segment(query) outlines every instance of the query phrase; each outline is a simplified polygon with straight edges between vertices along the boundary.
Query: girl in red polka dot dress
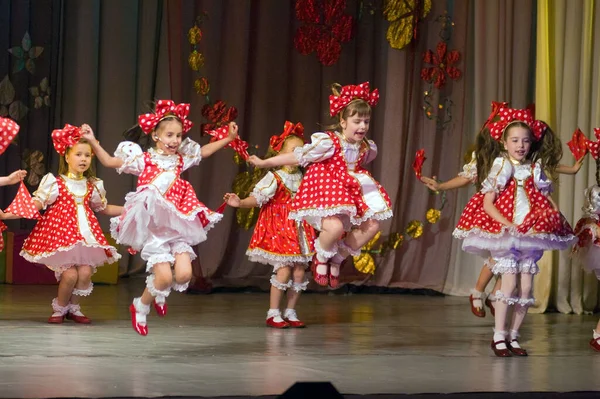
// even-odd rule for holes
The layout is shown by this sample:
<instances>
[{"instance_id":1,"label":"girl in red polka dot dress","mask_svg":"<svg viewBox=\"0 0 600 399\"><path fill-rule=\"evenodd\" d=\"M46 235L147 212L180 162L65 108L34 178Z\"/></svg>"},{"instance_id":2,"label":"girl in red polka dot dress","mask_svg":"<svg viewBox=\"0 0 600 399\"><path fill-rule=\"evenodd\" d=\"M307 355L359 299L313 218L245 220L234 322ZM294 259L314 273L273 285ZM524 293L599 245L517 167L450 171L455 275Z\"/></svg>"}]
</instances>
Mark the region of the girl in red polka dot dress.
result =
<instances>
[{"instance_id":1,"label":"girl in red polka dot dress","mask_svg":"<svg viewBox=\"0 0 600 399\"><path fill-rule=\"evenodd\" d=\"M130 307L133 329L142 336L149 334L146 319L152 303L159 317L167 314L166 298L172 289L181 292L186 291L192 276L191 262L196 256L192 247L206 240L208 231L222 218L221 214L212 211L199 201L191 184L180 177L181 173L189 168L199 164L202 159L208 157L234 140L237 135L237 125L231 122L227 138L202 146L188 138L182 141L183 134L191 130L192 122L188 120L189 104L176 104L170 100L158 100L153 113L140 115L135 129L140 129L144 137L149 137L155 146L145 151L136 143L129 141L120 143L113 157L102 148L91 132L87 135L99 160L104 166L116 168L118 173L128 173L138 176L137 189L125 197L124 213L120 217L111 219L111 233L117 242L130 246L132 251L140 251L141 258L147 262L147 270L150 274L146 280L146 288L141 296L134 299Z\"/></svg>"},{"instance_id":2,"label":"girl in red polka dot dress","mask_svg":"<svg viewBox=\"0 0 600 399\"><path fill-rule=\"evenodd\" d=\"M19 125L11 119L0 117L0 154L4 153L18 133L20 129ZM12 185L21 182L26 176L26 170L17 170L9 175L0 177L0 186ZM7 225L0 221L0 251L2 251L4 247L4 242L1 233L7 229ZM0 210L0 219L2 219L2 210Z\"/></svg>"},{"instance_id":3,"label":"girl in red polka dot dress","mask_svg":"<svg viewBox=\"0 0 600 399\"><path fill-rule=\"evenodd\" d=\"M502 108L499 112L499 121L490 123L487 143L478 143L478 180L482 189L468 203L453 234L463 241L463 250L494 260L493 273L502 275L501 289L496 293L494 338L491 345L496 356L505 357L513 355L526 357L527 353L518 342L519 330L528 309L535 301L531 296L533 276L539 271L537 263L545 250L565 249L577 240L570 226L558 210L551 198L552 182L547 178L542 165L557 163L556 154L560 154L560 144L553 137L544 135L547 127L543 122L534 120L529 110ZM515 306L508 334L506 330L508 305ZM530 161L536 154L537 162ZM518 293L514 295L518 282Z\"/></svg>"},{"instance_id":4,"label":"girl in red polka dot dress","mask_svg":"<svg viewBox=\"0 0 600 399\"><path fill-rule=\"evenodd\" d=\"M585 196L584 205L582 209L583 215L576 225L575 232L579 239L577 243L573 248L573 253L576 259L581 263L585 270L592 271L600 281L600 149L600 128L596 128L595 134L598 141L594 142L587 140L586 144L592 156L596 162L596 184L590 187L585 190ZM593 336L590 342L590 346L595 350L600 352L600 319L596 327L593 331Z\"/></svg>"},{"instance_id":5,"label":"girl in red polka dot dress","mask_svg":"<svg viewBox=\"0 0 600 399\"><path fill-rule=\"evenodd\" d=\"M368 81L356 86L352 85L340 87L334 84L330 98L330 115L338 120L333 131L312 134L311 143L295 149L293 153L283 154L264 160L251 156L249 162L259 167L273 167L285 165L310 165L294 198L289 217L298 221L305 221L321 232L315 243L316 254L313 264L314 279L320 285L338 288L340 264L349 255L359 255L361 249L379 230L379 221L393 217L389 195L364 167L377 156L377 147L373 141L366 139L371 116L371 107L377 104L379 97L377 89L370 93Z\"/></svg>"},{"instance_id":6,"label":"girl in red polka dot dress","mask_svg":"<svg viewBox=\"0 0 600 399\"><path fill-rule=\"evenodd\" d=\"M497 279L491 293L488 296L484 291L494 276L492 270L494 262L493 259L487 259L482 266L480 273L475 286L471 291L469 298L471 313L478 317L485 317L486 313L484 305L488 306L493 316L495 311L494 304L496 299L494 293L500 289L501 278ZM477 184L477 164L474 150L470 155L469 161L463 166L462 171L455 177L445 182L438 182L435 177L431 178L423 176L421 180L427 187L433 191L443 191L455 189ZM560 164L555 167L555 173L573 175L579 171L582 165L582 159L569 166ZM492 121L496 116L501 107L508 108L508 103L492 102L492 111L488 119L484 125L480 134L490 134L485 129L488 123ZM555 137L554 132L548 127L545 134L550 134ZM553 166L546 165L546 169L549 169L552 173Z\"/></svg>"},{"instance_id":7,"label":"girl in red polka dot dress","mask_svg":"<svg viewBox=\"0 0 600 399\"><path fill-rule=\"evenodd\" d=\"M296 194L302 179L302 172L296 167L285 166L269 172L257 183L249 197L242 200L235 194L227 193L224 198L229 206L245 208L262 207L260 212L249 247L246 253L251 261L273 265L275 274L271 277L270 306L266 320L267 326L275 328L301 328L306 326L297 316L295 309L300 293L306 290L308 283L305 279L305 268L315 254L314 249L315 230L307 223L294 220L288 218L293 198ZM267 156L271 155L292 153L295 149L304 145L303 125L286 121L283 134L272 136L270 143L270 148ZM287 307L282 315L279 308L282 295L284 291L288 291Z\"/></svg>"},{"instance_id":8,"label":"girl in red polka dot dress","mask_svg":"<svg viewBox=\"0 0 600 399\"><path fill-rule=\"evenodd\" d=\"M30 262L43 264L54 271L59 284L57 297L52 300L53 313L47 322L59 325L66 318L77 323L88 324L92 321L82 313L79 303L80 297L90 295L93 290L92 276L98 267L116 262L120 257L115 248L108 244L94 213L98 212L111 216L121 215L122 207L107 204L106 193L102 180L96 178L92 165L93 152L90 143L81 137L83 131L90 129L89 125L84 125L80 128L68 124L62 129L53 130L52 135L54 147L60 155L58 177L50 173L44 176L38 188L33 195L33 201L37 210L45 209L44 213L24 243L20 254ZM16 219L16 215L6 213L7 218Z\"/></svg>"}]
</instances>

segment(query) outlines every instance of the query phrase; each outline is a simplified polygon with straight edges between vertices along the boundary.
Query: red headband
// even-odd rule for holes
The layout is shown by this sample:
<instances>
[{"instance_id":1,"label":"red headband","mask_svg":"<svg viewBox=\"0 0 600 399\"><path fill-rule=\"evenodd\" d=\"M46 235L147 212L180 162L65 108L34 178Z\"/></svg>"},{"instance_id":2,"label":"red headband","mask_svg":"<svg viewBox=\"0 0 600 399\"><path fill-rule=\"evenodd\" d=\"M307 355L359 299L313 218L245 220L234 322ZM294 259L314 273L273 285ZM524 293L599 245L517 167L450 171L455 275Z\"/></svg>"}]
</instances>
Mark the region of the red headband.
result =
<instances>
[{"instance_id":1,"label":"red headband","mask_svg":"<svg viewBox=\"0 0 600 399\"><path fill-rule=\"evenodd\" d=\"M72 147L78 143L82 136L80 128L66 123L63 129L54 129L51 135L53 143L55 149L60 155L64 156L66 152L67 148Z\"/></svg>"},{"instance_id":2,"label":"red headband","mask_svg":"<svg viewBox=\"0 0 600 399\"><path fill-rule=\"evenodd\" d=\"M20 127L16 122L10 119L0 117L0 155L6 150L13 140L19 131Z\"/></svg>"},{"instance_id":3,"label":"red headband","mask_svg":"<svg viewBox=\"0 0 600 399\"><path fill-rule=\"evenodd\" d=\"M279 135L275 135L271 137L270 141L270 145L272 149L279 152L281 149L286 138L290 136L296 136L304 141L304 128L302 123L292 124L294 122L286 121L284 125L284 131Z\"/></svg>"},{"instance_id":4,"label":"red headband","mask_svg":"<svg viewBox=\"0 0 600 399\"><path fill-rule=\"evenodd\" d=\"M531 110L527 109L500 108L497 114L500 118L500 120L496 122L488 123L490 134L495 140L500 141L505 130L509 124L520 121L528 125L530 128L536 141L539 141L543 136L548 126L543 122L538 120L534 120Z\"/></svg>"},{"instance_id":5,"label":"red headband","mask_svg":"<svg viewBox=\"0 0 600 399\"><path fill-rule=\"evenodd\" d=\"M149 134L154 130L160 121L170 116L176 117L182 124L184 133L188 132L191 128L193 124L190 120L187 119L190 109L190 105L185 103L177 104L177 105L171 100L158 100L156 104L154 113L149 113L138 116L138 123L144 133Z\"/></svg>"},{"instance_id":6,"label":"red headband","mask_svg":"<svg viewBox=\"0 0 600 399\"><path fill-rule=\"evenodd\" d=\"M329 95L330 109L330 114L332 117L336 115L352 101L355 99L361 99L367 102L371 106L375 106L379 100L379 93L377 88L370 93L369 82L365 82L358 85L351 85L343 86L339 96Z\"/></svg>"}]
</instances>

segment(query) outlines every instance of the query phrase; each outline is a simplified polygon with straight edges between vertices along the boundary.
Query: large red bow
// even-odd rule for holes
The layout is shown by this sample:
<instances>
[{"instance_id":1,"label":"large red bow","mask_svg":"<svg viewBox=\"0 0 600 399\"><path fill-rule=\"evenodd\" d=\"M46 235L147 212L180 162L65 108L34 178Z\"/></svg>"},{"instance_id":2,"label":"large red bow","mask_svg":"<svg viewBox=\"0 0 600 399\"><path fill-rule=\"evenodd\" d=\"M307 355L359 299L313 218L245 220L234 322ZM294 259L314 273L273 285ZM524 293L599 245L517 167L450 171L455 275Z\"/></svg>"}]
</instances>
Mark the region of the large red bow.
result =
<instances>
[{"instance_id":1,"label":"large red bow","mask_svg":"<svg viewBox=\"0 0 600 399\"><path fill-rule=\"evenodd\" d=\"M10 119L0 117L0 154L2 154L8 147L19 131L20 127L16 122Z\"/></svg>"},{"instance_id":2,"label":"large red bow","mask_svg":"<svg viewBox=\"0 0 600 399\"><path fill-rule=\"evenodd\" d=\"M177 105L171 100L158 100L155 106L155 112L141 115L138 116L138 123L144 133L149 134L155 129L159 122L169 116L173 116L179 119L183 126L183 132L185 133L189 131L193 125L191 121L187 119L190 109L190 105L185 103L177 104Z\"/></svg>"},{"instance_id":3,"label":"large red bow","mask_svg":"<svg viewBox=\"0 0 600 399\"><path fill-rule=\"evenodd\" d=\"M280 151L286 138L292 135L304 140L304 128L301 122L296 124L287 120L284 125L284 131L279 135L275 135L271 137L270 141L270 145L272 149L278 152Z\"/></svg>"},{"instance_id":4,"label":"large red bow","mask_svg":"<svg viewBox=\"0 0 600 399\"><path fill-rule=\"evenodd\" d=\"M581 130L578 127L573 134L571 140L567 144L570 150L574 157L577 161L581 160L587 153L589 149L588 150L587 143L587 139Z\"/></svg>"},{"instance_id":5,"label":"large red bow","mask_svg":"<svg viewBox=\"0 0 600 399\"><path fill-rule=\"evenodd\" d=\"M375 106L379 100L379 93L377 88L370 93L369 82L365 82L358 85L351 85L343 86L339 96L329 95L330 109L330 114L332 117L336 115L354 99L361 99L367 102L371 106Z\"/></svg>"},{"instance_id":6,"label":"large red bow","mask_svg":"<svg viewBox=\"0 0 600 399\"><path fill-rule=\"evenodd\" d=\"M54 129L51 135L53 143L55 149L61 156L65 155L67 148L73 147L74 145L78 143L82 136L80 128L66 123L63 129Z\"/></svg>"},{"instance_id":7,"label":"large red bow","mask_svg":"<svg viewBox=\"0 0 600 399\"><path fill-rule=\"evenodd\" d=\"M499 121L488 124L490 134L495 140L500 141L507 125L513 122L520 121L526 123L530 128L536 141L540 140L548 127L544 122L534 119L530 109L523 109L501 108L497 114L500 118Z\"/></svg>"},{"instance_id":8,"label":"large red bow","mask_svg":"<svg viewBox=\"0 0 600 399\"><path fill-rule=\"evenodd\" d=\"M594 128L594 133L597 140L596 142L592 141L593 140L586 139L586 145L592 156L595 160L599 160L600 146L600 128Z\"/></svg>"},{"instance_id":9,"label":"large red bow","mask_svg":"<svg viewBox=\"0 0 600 399\"><path fill-rule=\"evenodd\" d=\"M489 126L493 121L494 119L498 114L501 109L508 108L508 102L500 102L492 101L491 106L492 109L490 114L488 118L484 124L483 125L482 130Z\"/></svg>"},{"instance_id":10,"label":"large red bow","mask_svg":"<svg viewBox=\"0 0 600 399\"><path fill-rule=\"evenodd\" d=\"M228 143L226 147L231 147L245 160L249 159L249 155L247 150L249 146L247 142L239 138L238 135L232 142ZM206 133L212 137L210 141L212 142L220 140L225 138L228 136L229 126L227 125L214 130L207 131Z\"/></svg>"}]
</instances>

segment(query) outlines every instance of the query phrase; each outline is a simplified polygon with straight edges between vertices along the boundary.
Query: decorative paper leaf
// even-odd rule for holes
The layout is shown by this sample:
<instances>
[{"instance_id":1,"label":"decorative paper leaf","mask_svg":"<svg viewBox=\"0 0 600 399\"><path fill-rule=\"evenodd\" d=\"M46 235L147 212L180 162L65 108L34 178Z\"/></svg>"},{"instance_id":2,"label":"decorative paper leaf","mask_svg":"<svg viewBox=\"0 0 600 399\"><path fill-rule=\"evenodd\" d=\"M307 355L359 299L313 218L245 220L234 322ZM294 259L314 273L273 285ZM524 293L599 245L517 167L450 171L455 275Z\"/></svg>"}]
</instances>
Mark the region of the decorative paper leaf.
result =
<instances>
[{"instance_id":1,"label":"decorative paper leaf","mask_svg":"<svg viewBox=\"0 0 600 399\"><path fill-rule=\"evenodd\" d=\"M44 92L50 94L49 87L49 82L47 76L40 81L40 86L39 86L43 93Z\"/></svg>"},{"instance_id":2,"label":"decorative paper leaf","mask_svg":"<svg viewBox=\"0 0 600 399\"><path fill-rule=\"evenodd\" d=\"M29 51L31 48L31 40L30 36L28 32L26 32L22 40L22 47L24 51Z\"/></svg>"},{"instance_id":3,"label":"decorative paper leaf","mask_svg":"<svg viewBox=\"0 0 600 399\"><path fill-rule=\"evenodd\" d=\"M32 59L38 58L42 53L44 49L43 47L34 47L29 50L29 57Z\"/></svg>"},{"instance_id":4,"label":"decorative paper leaf","mask_svg":"<svg viewBox=\"0 0 600 399\"><path fill-rule=\"evenodd\" d=\"M0 104L8 106L13 102L15 95L15 91L14 87L10 81L10 80L7 74L4 79L0 83Z\"/></svg>"},{"instance_id":5,"label":"decorative paper leaf","mask_svg":"<svg viewBox=\"0 0 600 399\"><path fill-rule=\"evenodd\" d=\"M40 96L39 88L36 86L29 88L29 91L32 96Z\"/></svg>"},{"instance_id":6,"label":"decorative paper leaf","mask_svg":"<svg viewBox=\"0 0 600 399\"><path fill-rule=\"evenodd\" d=\"M23 59L25 58L25 54L22 48L20 47L14 47L10 49L9 48L8 52L18 59Z\"/></svg>"},{"instance_id":7,"label":"decorative paper leaf","mask_svg":"<svg viewBox=\"0 0 600 399\"><path fill-rule=\"evenodd\" d=\"M25 60L21 59L18 59L15 63L13 67L13 73L17 73L21 71L25 68Z\"/></svg>"},{"instance_id":8,"label":"decorative paper leaf","mask_svg":"<svg viewBox=\"0 0 600 399\"><path fill-rule=\"evenodd\" d=\"M44 102L44 101L41 96L40 98L39 96L34 98L34 108L37 109L41 108L43 106Z\"/></svg>"},{"instance_id":9,"label":"decorative paper leaf","mask_svg":"<svg viewBox=\"0 0 600 399\"><path fill-rule=\"evenodd\" d=\"M50 95L49 97L48 95L44 97L44 102L46 106L50 107L51 105Z\"/></svg>"},{"instance_id":10,"label":"decorative paper leaf","mask_svg":"<svg viewBox=\"0 0 600 399\"><path fill-rule=\"evenodd\" d=\"M25 63L25 67L29 73L30 72L32 75L35 74L35 61L34 63L33 59L27 59L27 60Z\"/></svg>"},{"instance_id":11,"label":"decorative paper leaf","mask_svg":"<svg viewBox=\"0 0 600 399\"><path fill-rule=\"evenodd\" d=\"M27 114L28 110L28 109L22 102L17 100L10 104L9 109L9 114L12 119L16 121L22 120L21 119Z\"/></svg>"}]
</instances>

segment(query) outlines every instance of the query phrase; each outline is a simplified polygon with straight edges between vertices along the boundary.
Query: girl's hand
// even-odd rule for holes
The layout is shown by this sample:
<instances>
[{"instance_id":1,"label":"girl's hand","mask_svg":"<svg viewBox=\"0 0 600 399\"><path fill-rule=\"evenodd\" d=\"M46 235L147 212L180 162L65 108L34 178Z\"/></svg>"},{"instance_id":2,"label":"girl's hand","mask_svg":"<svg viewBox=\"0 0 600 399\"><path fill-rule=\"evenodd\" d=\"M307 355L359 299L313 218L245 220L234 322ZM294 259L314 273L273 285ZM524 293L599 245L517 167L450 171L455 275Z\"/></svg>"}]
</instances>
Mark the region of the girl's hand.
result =
<instances>
[{"instance_id":1,"label":"girl's hand","mask_svg":"<svg viewBox=\"0 0 600 399\"><path fill-rule=\"evenodd\" d=\"M571 168L571 170L573 174L577 174L578 172L581 168L583 164L583 159L584 161L585 157L580 158L582 159L576 161Z\"/></svg>"},{"instance_id":2,"label":"girl's hand","mask_svg":"<svg viewBox=\"0 0 600 399\"><path fill-rule=\"evenodd\" d=\"M223 199L227 204L228 205L232 207L239 208L241 201L239 197L239 196L234 193L228 193L226 194L225 194Z\"/></svg>"},{"instance_id":3,"label":"girl's hand","mask_svg":"<svg viewBox=\"0 0 600 399\"><path fill-rule=\"evenodd\" d=\"M440 183L435 180L437 176L433 176L433 178L426 177L422 176L424 177L421 177L421 182L425 185L431 190L436 192L440 190Z\"/></svg>"},{"instance_id":4,"label":"girl's hand","mask_svg":"<svg viewBox=\"0 0 600 399\"><path fill-rule=\"evenodd\" d=\"M18 183L24 179L28 173L24 170L18 170L14 172L7 176L7 185L10 185Z\"/></svg>"},{"instance_id":5,"label":"girl's hand","mask_svg":"<svg viewBox=\"0 0 600 399\"><path fill-rule=\"evenodd\" d=\"M229 125L228 136L227 138L230 142L235 140L238 136L238 125L234 122L230 122Z\"/></svg>"},{"instance_id":6,"label":"girl's hand","mask_svg":"<svg viewBox=\"0 0 600 399\"><path fill-rule=\"evenodd\" d=\"M83 138L91 142L92 144L95 140L96 141L93 130L92 129L88 124L84 124L81 126L82 138Z\"/></svg>"},{"instance_id":7,"label":"girl's hand","mask_svg":"<svg viewBox=\"0 0 600 399\"><path fill-rule=\"evenodd\" d=\"M507 223L506 226L510 229L517 229L518 227L517 225L511 222Z\"/></svg>"},{"instance_id":8,"label":"girl's hand","mask_svg":"<svg viewBox=\"0 0 600 399\"><path fill-rule=\"evenodd\" d=\"M252 165L256 167L261 168L265 167L265 165L266 161L261 159L255 155L251 155L248 159L247 162Z\"/></svg>"},{"instance_id":9,"label":"girl's hand","mask_svg":"<svg viewBox=\"0 0 600 399\"><path fill-rule=\"evenodd\" d=\"M7 217L6 213L4 213L0 208L0 220L6 220L6 215Z\"/></svg>"}]
</instances>

